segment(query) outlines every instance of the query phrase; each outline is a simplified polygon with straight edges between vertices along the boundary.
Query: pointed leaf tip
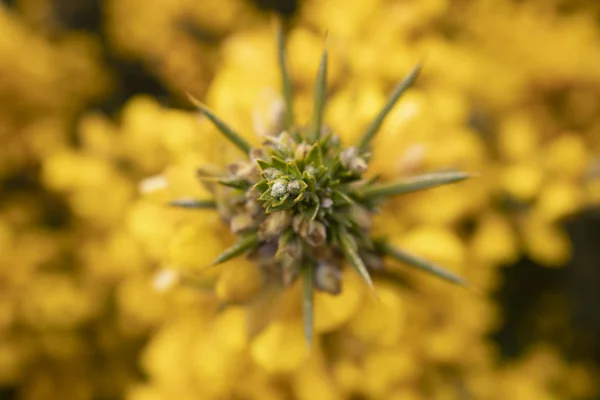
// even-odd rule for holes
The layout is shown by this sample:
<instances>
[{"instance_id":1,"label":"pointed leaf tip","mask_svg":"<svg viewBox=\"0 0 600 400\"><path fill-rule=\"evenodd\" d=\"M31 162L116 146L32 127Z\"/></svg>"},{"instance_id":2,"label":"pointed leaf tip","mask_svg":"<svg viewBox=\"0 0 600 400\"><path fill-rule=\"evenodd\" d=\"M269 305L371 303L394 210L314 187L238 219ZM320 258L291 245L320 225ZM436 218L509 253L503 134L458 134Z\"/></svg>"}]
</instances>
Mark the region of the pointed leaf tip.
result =
<instances>
[{"instance_id":1,"label":"pointed leaf tip","mask_svg":"<svg viewBox=\"0 0 600 400\"><path fill-rule=\"evenodd\" d=\"M457 284L465 287L469 286L467 280L429 261L416 256L394 247L386 242L379 245L381 251L388 256L397 261L404 263L422 270L447 281L451 283Z\"/></svg>"},{"instance_id":2,"label":"pointed leaf tip","mask_svg":"<svg viewBox=\"0 0 600 400\"><path fill-rule=\"evenodd\" d=\"M201 113L209 119L212 123L230 142L236 146L246 154L249 154L251 147L249 143L245 139L218 117L207 107L201 102L189 94L188 93L188 97L193 104L198 108Z\"/></svg>"},{"instance_id":3,"label":"pointed leaf tip","mask_svg":"<svg viewBox=\"0 0 600 400\"><path fill-rule=\"evenodd\" d=\"M212 262L212 267L230 260L256 247L259 243L259 238L257 233L255 233L244 237L233 245L228 248L222 253Z\"/></svg>"},{"instance_id":4,"label":"pointed leaf tip","mask_svg":"<svg viewBox=\"0 0 600 400\"><path fill-rule=\"evenodd\" d=\"M314 265L306 265L302 270L302 308L304 332L307 346L310 349L312 342L314 327Z\"/></svg>"},{"instance_id":5,"label":"pointed leaf tip","mask_svg":"<svg viewBox=\"0 0 600 400\"><path fill-rule=\"evenodd\" d=\"M286 43L283 22L278 19L277 28L277 43L278 61L282 83L282 89L285 107L284 122L285 120L285 128L289 130L294 126L293 97L293 84L289 72L287 64L286 47Z\"/></svg>"},{"instance_id":6,"label":"pointed leaf tip","mask_svg":"<svg viewBox=\"0 0 600 400\"><path fill-rule=\"evenodd\" d=\"M417 176L388 183L374 184L366 187L360 194L365 198L388 197L419 191L459 182L472 177L472 174L460 171L445 171L441 172L435 172Z\"/></svg>"},{"instance_id":7,"label":"pointed leaf tip","mask_svg":"<svg viewBox=\"0 0 600 400\"><path fill-rule=\"evenodd\" d=\"M376 295L377 296L372 279L364 263L358 254L356 250L356 245L354 241L350 235L343 231L339 231L338 237L341 249L346 259L350 262L351 266L355 269Z\"/></svg>"},{"instance_id":8,"label":"pointed leaf tip","mask_svg":"<svg viewBox=\"0 0 600 400\"><path fill-rule=\"evenodd\" d=\"M361 153L367 151L371 141L378 132L386 117L400 98L415 82L421 70L421 65L419 62L413 69L406 77L406 78L399 83L389 97L387 102L379 113L366 129L360 139L356 147L358 148Z\"/></svg>"},{"instance_id":9,"label":"pointed leaf tip","mask_svg":"<svg viewBox=\"0 0 600 400\"><path fill-rule=\"evenodd\" d=\"M173 200L168 203L169 206L182 208L197 209L212 209L216 208L216 202L212 200L207 200L185 199L176 199L178 200Z\"/></svg>"},{"instance_id":10,"label":"pointed leaf tip","mask_svg":"<svg viewBox=\"0 0 600 400\"><path fill-rule=\"evenodd\" d=\"M327 48L325 47L322 54L315 84L314 91L313 107L312 126L312 139L317 140L320 138L323 116L325 107L327 70L328 57Z\"/></svg>"}]
</instances>

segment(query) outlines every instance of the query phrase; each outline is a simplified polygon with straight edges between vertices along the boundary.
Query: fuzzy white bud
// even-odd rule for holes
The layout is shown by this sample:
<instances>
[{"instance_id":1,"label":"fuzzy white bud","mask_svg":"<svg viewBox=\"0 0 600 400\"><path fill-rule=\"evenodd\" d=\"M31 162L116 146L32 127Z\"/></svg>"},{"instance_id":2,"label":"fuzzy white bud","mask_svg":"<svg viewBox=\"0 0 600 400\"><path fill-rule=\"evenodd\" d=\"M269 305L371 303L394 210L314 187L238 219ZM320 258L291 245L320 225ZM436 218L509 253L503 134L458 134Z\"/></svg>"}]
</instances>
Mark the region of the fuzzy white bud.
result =
<instances>
[{"instance_id":1,"label":"fuzzy white bud","mask_svg":"<svg viewBox=\"0 0 600 400\"><path fill-rule=\"evenodd\" d=\"M288 187L287 188L290 193L295 195L300 193L300 192L302 188L300 181L296 180L295 180L288 183Z\"/></svg>"},{"instance_id":2,"label":"fuzzy white bud","mask_svg":"<svg viewBox=\"0 0 600 400\"><path fill-rule=\"evenodd\" d=\"M280 198L284 196L284 195L288 193L288 183L287 181L282 179L277 179L279 180L276 180L271 188L271 194L273 197Z\"/></svg>"}]
</instances>

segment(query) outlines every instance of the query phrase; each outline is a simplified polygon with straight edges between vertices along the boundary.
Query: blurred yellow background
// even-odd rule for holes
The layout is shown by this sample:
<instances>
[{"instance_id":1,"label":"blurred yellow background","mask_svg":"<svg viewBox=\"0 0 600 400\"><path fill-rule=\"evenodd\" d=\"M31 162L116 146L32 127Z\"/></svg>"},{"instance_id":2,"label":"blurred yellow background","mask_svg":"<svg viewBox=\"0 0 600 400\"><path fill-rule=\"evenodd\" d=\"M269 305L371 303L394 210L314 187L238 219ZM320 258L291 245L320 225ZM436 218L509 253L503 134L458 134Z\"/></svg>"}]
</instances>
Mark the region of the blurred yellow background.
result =
<instances>
[{"instance_id":1,"label":"blurred yellow background","mask_svg":"<svg viewBox=\"0 0 600 400\"><path fill-rule=\"evenodd\" d=\"M196 0L11 0L0 6L0 399L47 400L286 399L501 400L600 399L600 215L600 3L592 0L308 0L304 1ZM374 145L373 172L388 177L453 166L482 175L466 183L407 196L389 203L374 229L391 237L394 243L443 265L469 279L481 292L474 293L397 266L412 288L385 281L375 282L381 300L377 302L351 270L345 277L342 295L318 294L316 301L316 341L310 353L304 343L297 292L275 298L263 289L250 262L237 259L201 276L195 287L183 284L164 291L165 270L190 271L208 264L233 240L226 226L211 211L181 211L164 207L166 200L186 196L207 196L194 177L195 168L208 163L220 165L235 156L207 121L198 119L185 97L186 91L203 100L255 144L270 125L279 94L273 14L279 12L289 24L289 63L297 94L294 105L301 120L308 120L312 87L326 31L331 61L326 122L350 144L384 103L389 90L419 61L425 63L421 78L391 113Z\"/></svg>"}]
</instances>

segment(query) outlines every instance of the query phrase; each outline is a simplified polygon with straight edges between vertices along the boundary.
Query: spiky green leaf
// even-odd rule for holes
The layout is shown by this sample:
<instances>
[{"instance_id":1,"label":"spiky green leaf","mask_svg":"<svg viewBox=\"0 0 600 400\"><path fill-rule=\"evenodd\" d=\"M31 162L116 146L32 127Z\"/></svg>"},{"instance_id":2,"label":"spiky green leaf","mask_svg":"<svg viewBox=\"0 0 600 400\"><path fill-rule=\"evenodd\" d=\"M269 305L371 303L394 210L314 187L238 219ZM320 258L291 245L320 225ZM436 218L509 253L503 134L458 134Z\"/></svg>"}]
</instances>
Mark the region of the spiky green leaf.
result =
<instances>
[{"instance_id":1,"label":"spiky green leaf","mask_svg":"<svg viewBox=\"0 0 600 400\"><path fill-rule=\"evenodd\" d=\"M269 180L263 179L261 180L252 187L257 190L261 193L263 193L269 188L268 181Z\"/></svg>"},{"instance_id":2,"label":"spiky green leaf","mask_svg":"<svg viewBox=\"0 0 600 400\"><path fill-rule=\"evenodd\" d=\"M400 82L389 97L387 102L379 113L367 128L361 137L356 147L361 153L367 151L370 143L379 130L386 117L399 99L405 92L409 88L410 88L418 76L421 68L420 64L414 68L404 80Z\"/></svg>"},{"instance_id":3,"label":"spiky green leaf","mask_svg":"<svg viewBox=\"0 0 600 400\"><path fill-rule=\"evenodd\" d=\"M208 200L186 199L176 199L178 200L172 200L167 204L174 207L184 208L197 209L216 209L216 202L213 200Z\"/></svg>"},{"instance_id":4,"label":"spiky green leaf","mask_svg":"<svg viewBox=\"0 0 600 400\"><path fill-rule=\"evenodd\" d=\"M359 274L374 292L375 290L373 283L369 273L364 263L358 254L356 244L353 239L351 235L346 232L345 229L340 229L338 232L338 239L340 247L344 255L351 265Z\"/></svg>"},{"instance_id":5,"label":"spiky green leaf","mask_svg":"<svg viewBox=\"0 0 600 400\"><path fill-rule=\"evenodd\" d=\"M412 178L404 179L398 181L387 183L371 185L367 185L363 190L357 193L364 198L384 198L402 194L405 194L454 183L470 178L472 175L468 173L459 171L449 171L445 172L438 172L421 175Z\"/></svg>"},{"instance_id":6,"label":"spiky green leaf","mask_svg":"<svg viewBox=\"0 0 600 400\"><path fill-rule=\"evenodd\" d=\"M302 307L304 331L306 341L309 348L312 342L314 321L314 266L309 264L302 268Z\"/></svg>"},{"instance_id":7,"label":"spiky green leaf","mask_svg":"<svg viewBox=\"0 0 600 400\"><path fill-rule=\"evenodd\" d=\"M285 36L283 23L280 21L278 22L277 37L278 63L281 75L283 96L285 105L285 115L284 113L285 128L289 130L294 126L293 97L293 84L288 70L286 52Z\"/></svg>"},{"instance_id":8,"label":"spiky green leaf","mask_svg":"<svg viewBox=\"0 0 600 400\"><path fill-rule=\"evenodd\" d=\"M318 140L320 136L325 105L327 69L327 51L326 47L323 51L320 62L314 89L313 112L311 128L311 139Z\"/></svg>"},{"instance_id":9,"label":"spiky green leaf","mask_svg":"<svg viewBox=\"0 0 600 400\"><path fill-rule=\"evenodd\" d=\"M278 169L282 171L285 171L287 166L287 162L281 158L277 156L272 155L271 158L271 163L273 167Z\"/></svg>"},{"instance_id":10,"label":"spiky green leaf","mask_svg":"<svg viewBox=\"0 0 600 400\"><path fill-rule=\"evenodd\" d=\"M463 278L429 261L416 256L394 247L386 242L384 242L377 245L381 252L393 259L417 268L436 276L449 282L465 286L467 285L467 281Z\"/></svg>"},{"instance_id":11,"label":"spiky green leaf","mask_svg":"<svg viewBox=\"0 0 600 400\"><path fill-rule=\"evenodd\" d=\"M242 238L237 242L233 245L228 248L216 258L212 265L217 265L230 260L242 254L255 248L259 243L259 237L257 233L253 233Z\"/></svg>"},{"instance_id":12,"label":"spiky green leaf","mask_svg":"<svg viewBox=\"0 0 600 400\"><path fill-rule=\"evenodd\" d=\"M286 173L295 177L296 178L297 178L301 177L302 173L295 162L288 162L286 168Z\"/></svg>"},{"instance_id":13,"label":"spiky green leaf","mask_svg":"<svg viewBox=\"0 0 600 400\"><path fill-rule=\"evenodd\" d=\"M217 182L225 186L227 186L235 189L244 190L250 188L251 184L247 181L242 179L230 178L221 178L223 179L218 179Z\"/></svg>"},{"instance_id":14,"label":"spiky green leaf","mask_svg":"<svg viewBox=\"0 0 600 400\"><path fill-rule=\"evenodd\" d=\"M268 168L270 168L272 167L271 163L268 162L264 160L260 159L256 159L256 161L258 165L261 170L262 171L263 171Z\"/></svg>"},{"instance_id":15,"label":"spiky green leaf","mask_svg":"<svg viewBox=\"0 0 600 400\"><path fill-rule=\"evenodd\" d=\"M234 130L230 127L223 121L219 118L202 103L190 95L188 95L193 104L200 110L202 114L206 116L213 124L229 141L235 145L246 154L250 153L251 148L250 144L244 139Z\"/></svg>"}]
</instances>

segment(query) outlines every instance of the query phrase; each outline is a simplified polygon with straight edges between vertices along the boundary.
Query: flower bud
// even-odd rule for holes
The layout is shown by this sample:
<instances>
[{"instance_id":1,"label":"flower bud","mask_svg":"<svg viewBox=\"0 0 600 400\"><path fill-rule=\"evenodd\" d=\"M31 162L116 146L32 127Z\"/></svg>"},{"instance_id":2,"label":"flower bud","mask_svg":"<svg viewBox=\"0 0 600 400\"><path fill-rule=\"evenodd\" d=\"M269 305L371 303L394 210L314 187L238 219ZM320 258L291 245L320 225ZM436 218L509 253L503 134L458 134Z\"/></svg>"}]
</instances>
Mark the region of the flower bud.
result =
<instances>
[{"instance_id":1,"label":"flower bud","mask_svg":"<svg viewBox=\"0 0 600 400\"><path fill-rule=\"evenodd\" d=\"M303 160L311 150L312 146L305 143L301 143L303 144L298 145L295 152L295 156L296 160Z\"/></svg>"},{"instance_id":2,"label":"flower bud","mask_svg":"<svg viewBox=\"0 0 600 400\"><path fill-rule=\"evenodd\" d=\"M290 226L291 222L291 214L287 211L280 211L269 214L267 218L261 223L259 233L262 239L272 239L277 237L286 229Z\"/></svg>"},{"instance_id":3,"label":"flower bud","mask_svg":"<svg viewBox=\"0 0 600 400\"><path fill-rule=\"evenodd\" d=\"M262 171L262 175L265 179L270 180L271 180L275 179L283 174L281 171L275 168L267 168Z\"/></svg>"},{"instance_id":4,"label":"flower bud","mask_svg":"<svg viewBox=\"0 0 600 400\"><path fill-rule=\"evenodd\" d=\"M368 168L368 166L365 160L361 157L357 156L350 161L349 169L353 172L357 174L363 174Z\"/></svg>"},{"instance_id":5,"label":"flower bud","mask_svg":"<svg viewBox=\"0 0 600 400\"><path fill-rule=\"evenodd\" d=\"M340 269L326 262L319 262L316 269L315 273L314 282L316 287L321 290L331 294L336 295L341 292L341 284L342 274Z\"/></svg>"},{"instance_id":6,"label":"flower bud","mask_svg":"<svg viewBox=\"0 0 600 400\"><path fill-rule=\"evenodd\" d=\"M310 245L315 246L319 246L324 244L326 240L327 236L327 231L325 225L320 222L316 221L311 221L309 227L309 234L305 239Z\"/></svg>"},{"instance_id":7,"label":"flower bud","mask_svg":"<svg viewBox=\"0 0 600 400\"><path fill-rule=\"evenodd\" d=\"M327 209L332 207L333 205L333 200L330 198L326 197L320 200L320 206L323 208Z\"/></svg>"},{"instance_id":8,"label":"flower bud","mask_svg":"<svg viewBox=\"0 0 600 400\"><path fill-rule=\"evenodd\" d=\"M245 213L240 213L242 214L237 214L233 216L230 222L230 228L233 233L240 233L247 230L253 226L254 222L252 218L249 214Z\"/></svg>"},{"instance_id":9,"label":"flower bud","mask_svg":"<svg viewBox=\"0 0 600 400\"><path fill-rule=\"evenodd\" d=\"M271 195L276 198L280 198L287 194L288 192L288 181L284 179L277 179L273 184L271 188Z\"/></svg>"},{"instance_id":10,"label":"flower bud","mask_svg":"<svg viewBox=\"0 0 600 400\"><path fill-rule=\"evenodd\" d=\"M348 169L352 172L356 174L360 174L364 173L367 169L367 163L363 158L359 156L358 151L355 147L350 147L340 153L340 160L343 166Z\"/></svg>"},{"instance_id":11,"label":"flower bud","mask_svg":"<svg viewBox=\"0 0 600 400\"><path fill-rule=\"evenodd\" d=\"M310 219L303 215L299 214L295 216L294 216L292 225L294 232L298 234L300 237L304 238L308 236L310 228Z\"/></svg>"},{"instance_id":12,"label":"flower bud","mask_svg":"<svg viewBox=\"0 0 600 400\"><path fill-rule=\"evenodd\" d=\"M287 255L285 255L281 262L281 277L283 285L287 287L291 286L295 281L299 274L300 269L300 265L296 259L294 259Z\"/></svg>"}]
</instances>

